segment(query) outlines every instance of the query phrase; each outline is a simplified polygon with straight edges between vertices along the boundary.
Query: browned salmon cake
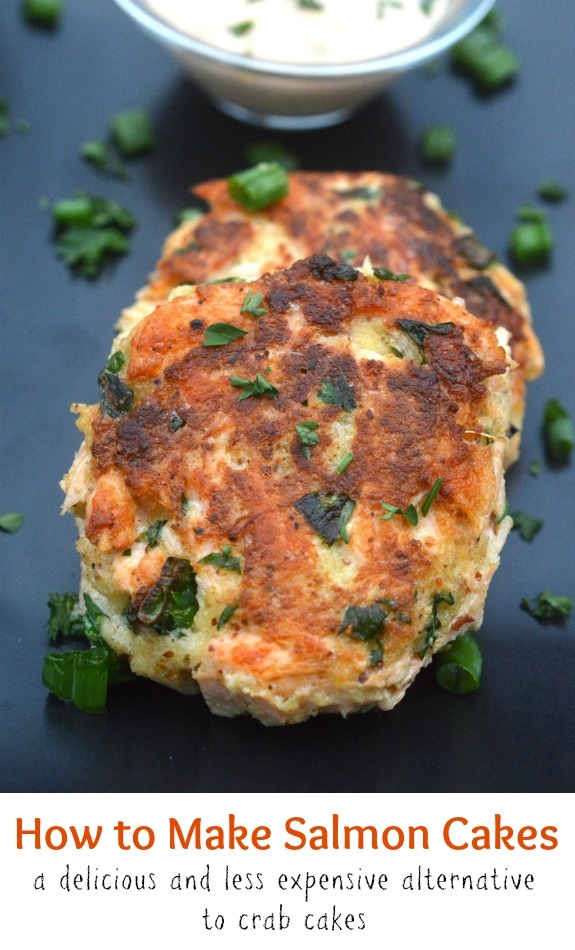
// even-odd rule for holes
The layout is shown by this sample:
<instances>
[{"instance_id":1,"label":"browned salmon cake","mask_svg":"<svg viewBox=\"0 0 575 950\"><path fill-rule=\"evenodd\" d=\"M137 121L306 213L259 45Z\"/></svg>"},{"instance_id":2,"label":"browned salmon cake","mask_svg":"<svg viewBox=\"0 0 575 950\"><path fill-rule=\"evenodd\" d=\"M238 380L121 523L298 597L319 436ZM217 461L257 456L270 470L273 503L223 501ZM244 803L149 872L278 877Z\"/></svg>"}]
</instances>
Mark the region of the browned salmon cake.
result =
<instances>
[{"instance_id":1,"label":"browned salmon cake","mask_svg":"<svg viewBox=\"0 0 575 950\"><path fill-rule=\"evenodd\" d=\"M249 213L229 196L226 180L213 180L197 186L193 192L209 205L209 212L185 223L168 238L156 272L135 307L127 309L121 325L127 328L155 303L166 298L172 289L181 284L195 284L234 275L251 281L265 272L290 265L314 253L325 253L340 261L360 267L367 255L372 265L400 273L409 273L417 282L450 298L462 297L468 310L482 320L507 328L510 334L512 355L518 366L512 373L513 399L510 440L506 452L507 465L517 457L525 402L525 381L536 378L543 370L543 353L531 325L530 312L523 285L478 241L471 229L441 207L439 199L414 181L402 177L371 172L320 173L301 172L290 174L288 196L260 213Z\"/></svg>"},{"instance_id":2,"label":"browned salmon cake","mask_svg":"<svg viewBox=\"0 0 575 950\"><path fill-rule=\"evenodd\" d=\"M66 506L78 519L85 588L105 615L102 634L135 672L189 693L200 689L213 712L228 716L249 712L266 724L299 722L320 712L350 713L371 707L392 708L433 653L462 632L480 626L486 592L511 521L504 513L503 453L510 422L510 366L505 333L442 296L413 283L367 277L327 256L317 255L254 281L195 286L159 305L125 337L110 369L100 374L101 405L76 407L85 440L65 481Z\"/></svg>"}]
</instances>

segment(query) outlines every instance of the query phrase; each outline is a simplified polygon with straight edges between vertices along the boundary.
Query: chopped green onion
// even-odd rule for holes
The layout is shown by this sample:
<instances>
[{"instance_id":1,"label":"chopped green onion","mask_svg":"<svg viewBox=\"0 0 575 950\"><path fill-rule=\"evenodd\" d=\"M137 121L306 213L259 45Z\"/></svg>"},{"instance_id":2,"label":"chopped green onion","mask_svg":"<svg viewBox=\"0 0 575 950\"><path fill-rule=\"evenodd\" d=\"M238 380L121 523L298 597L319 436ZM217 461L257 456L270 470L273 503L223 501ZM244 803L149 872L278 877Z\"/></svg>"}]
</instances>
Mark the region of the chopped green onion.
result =
<instances>
[{"instance_id":1,"label":"chopped green onion","mask_svg":"<svg viewBox=\"0 0 575 950\"><path fill-rule=\"evenodd\" d=\"M493 92L504 86L514 78L521 64L515 53L503 44L500 37L500 22L489 14L479 25L453 47L451 57L452 64L458 69L471 77L480 89L487 92Z\"/></svg>"},{"instance_id":2,"label":"chopped green onion","mask_svg":"<svg viewBox=\"0 0 575 950\"><path fill-rule=\"evenodd\" d=\"M451 160L456 148L456 139L454 131L451 127L444 125L435 125L429 127L424 131L421 142L421 153L425 162L436 164L446 164Z\"/></svg>"},{"instance_id":3,"label":"chopped green onion","mask_svg":"<svg viewBox=\"0 0 575 950\"><path fill-rule=\"evenodd\" d=\"M511 514L514 529L518 529L522 538L527 541L531 542L543 526L544 522L540 519L535 519L525 512L518 510Z\"/></svg>"},{"instance_id":4,"label":"chopped green onion","mask_svg":"<svg viewBox=\"0 0 575 950\"><path fill-rule=\"evenodd\" d=\"M201 345L205 347L218 346L222 346L234 341L246 335L247 332L230 324L224 323L214 323L206 328L204 337Z\"/></svg>"},{"instance_id":5,"label":"chopped green onion","mask_svg":"<svg viewBox=\"0 0 575 950\"><path fill-rule=\"evenodd\" d=\"M110 129L113 140L122 156L126 158L131 158L138 155L149 152L155 147L155 137L151 118L145 110L140 108L135 108L115 115L110 122Z\"/></svg>"},{"instance_id":6,"label":"chopped green onion","mask_svg":"<svg viewBox=\"0 0 575 950\"><path fill-rule=\"evenodd\" d=\"M563 202L568 196L568 191L560 182L557 178L551 177L541 182L537 190L539 197L547 202L556 203Z\"/></svg>"},{"instance_id":7,"label":"chopped green onion","mask_svg":"<svg viewBox=\"0 0 575 950\"><path fill-rule=\"evenodd\" d=\"M108 650L104 647L97 647L89 650L68 652L59 654L49 653L45 658L42 673L43 684L60 699L71 702L81 711L100 715L106 711L105 705L109 676L109 661Z\"/></svg>"},{"instance_id":8,"label":"chopped green onion","mask_svg":"<svg viewBox=\"0 0 575 950\"><path fill-rule=\"evenodd\" d=\"M448 692L459 695L464 695L475 691L480 685L482 666L482 654L479 646L475 638L468 634L459 636L446 650L436 654L433 663L436 681L441 688Z\"/></svg>"},{"instance_id":9,"label":"chopped green onion","mask_svg":"<svg viewBox=\"0 0 575 950\"><path fill-rule=\"evenodd\" d=\"M315 0L296 0L297 4L300 8L312 11L320 11L324 9L324 4Z\"/></svg>"},{"instance_id":10,"label":"chopped green onion","mask_svg":"<svg viewBox=\"0 0 575 950\"><path fill-rule=\"evenodd\" d=\"M225 624L226 624L236 611L239 605L229 605L224 608L217 622L216 628L218 631L222 629Z\"/></svg>"},{"instance_id":11,"label":"chopped green onion","mask_svg":"<svg viewBox=\"0 0 575 950\"><path fill-rule=\"evenodd\" d=\"M337 466L336 471L338 475L342 474L353 460L355 455L350 451L346 452Z\"/></svg>"},{"instance_id":12,"label":"chopped green onion","mask_svg":"<svg viewBox=\"0 0 575 950\"><path fill-rule=\"evenodd\" d=\"M564 596L557 596L548 591L542 591L539 595L530 602L527 598L523 598L521 602L521 608L539 621L559 621L570 616L573 604L572 598Z\"/></svg>"},{"instance_id":13,"label":"chopped green onion","mask_svg":"<svg viewBox=\"0 0 575 950\"><path fill-rule=\"evenodd\" d=\"M13 512L8 512L0 515L0 531L6 533L14 533L20 529L24 521L24 517L21 513Z\"/></svg>"},{"instance_id":14,"label":"chopped green onion","mask_svg":"<svg viewBox=\"0 0 575 950\"><path fill-rule=\"evenodd\" d=\"M435 498L440 490L443 483L443 478L439 477L434 484L423 502L421 509L422 514L425 516L427 515Z\"/></svg>"},{"instance_id":15,"label":"chopped green onion","mask_svg":"<svg viewBox=\"0 0 575 950\"><path fill-rule=\"evenodd\" d=\"M26 19L33 24L42 26L53 27L58 23L62 14L62 5L61 0L24 0L23 8Z\"/></svg>"},{"instance_id":16,"label":"chopped green onion","mask_svg":"<svg viewBox=\"0 0 575 950\"><path fill-rule=\"evenodd\" d=\"M516 263L528 267L533 266L545 261L554 246L554 238L543 212L537 212L537 218L532 214L528 218L527 213L528 209L523 208L520 212L522 219L521 223L512 230L510 237L510 247L511 253Z\"/></svg>"},{"instance_id":17,"label":"chopped green onion","mask_svg":"<svg viewBox=\"0 0 575 950\"><path fill-rule=\"evenodd\" d=\"M288 194L289 186L286 171L277 163L261 163L254 167L237 173L228 179L228 190L232 198L248 210L255 212L267 207L284 198Z\"/></svg>"},{"instance_id":18,"label":"chopped green onion","mask_svg":"<svg viewBox=\"0 0 575 950\"><path fill-rule=\"evenodd\" d=\"M279 142L264 142L254 143L246 148L246 159L250 166L255 166L262 163L277 163L287 172L295 170L299 167L299 159Z\"/></svg>"},{"instance_id":19,"label":"chopped green onion","mask_svg":"<svg viewBox=\"0 0 575 950\"><path fill-rule=\"evenodd\" d=\"M538 459L534 459L528 464L527 469L529 474L533 477L538 477L541 471L541 463Z\"/></svg>"},{"instance_id":20,"label":"chopped green onion","mask_svg":"<svg viewBox=\"0 0 575 950\"><path fill-rule=\"evenodd\" d=\"M548 453L551 460L556 463L565 463L569 460L574 444L574 436L573 423L569 414L558 398L554 398L547 401L544 411L543 426L543 433Z\"/></svg>"}]
</instances>

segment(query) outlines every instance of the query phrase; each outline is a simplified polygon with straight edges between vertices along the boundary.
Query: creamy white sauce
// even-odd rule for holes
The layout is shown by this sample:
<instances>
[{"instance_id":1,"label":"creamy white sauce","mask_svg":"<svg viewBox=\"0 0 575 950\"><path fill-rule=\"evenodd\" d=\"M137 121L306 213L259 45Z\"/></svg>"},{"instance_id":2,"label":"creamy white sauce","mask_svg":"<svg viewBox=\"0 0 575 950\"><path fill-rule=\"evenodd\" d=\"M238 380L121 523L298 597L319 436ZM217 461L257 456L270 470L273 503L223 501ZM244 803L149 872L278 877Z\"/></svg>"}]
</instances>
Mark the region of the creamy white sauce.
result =
<instances>
[{"instance_id":1,"label":"creamy white sauce","mask_svg":"<svg viewBox=\"0 0 575 950\"><path fill-rule=\"evenodd\" d=\"M147 6L161 19L189 36L225 50L255 58L287 63L332 64L361 61L399 52L419 43L433 34L444 21L454 6L454 0L432 0L427 14L423 0L321 0L321 10L309 9L300 5L300 0L160 0L145 0ZM234 28L246 23L251 25L240 35L235 35Z\"/></svg>"}]
</instances>

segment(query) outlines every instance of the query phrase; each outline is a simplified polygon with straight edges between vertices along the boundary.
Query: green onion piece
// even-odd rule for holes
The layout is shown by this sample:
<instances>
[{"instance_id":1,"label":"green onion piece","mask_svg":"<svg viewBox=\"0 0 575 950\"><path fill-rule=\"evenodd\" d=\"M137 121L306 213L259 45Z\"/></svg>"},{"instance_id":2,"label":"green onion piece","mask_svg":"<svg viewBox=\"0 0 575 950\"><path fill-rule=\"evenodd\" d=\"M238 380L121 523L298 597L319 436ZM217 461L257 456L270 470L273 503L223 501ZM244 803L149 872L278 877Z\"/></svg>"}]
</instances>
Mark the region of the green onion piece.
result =
<instances>
[{"instance_id":1,"label":"green onion piece","mask_svg":"<svg viewBox=\"0 0 575 950\"><path fill-rule=\"evenodd\" d=\"M242 337L248 332L229 324L225 323L216 323L206 327L204 338L201 345L205 347L218 346L222 346Z\"/></svg>"},{"instance_id":2,"label":"green onion piece","mask_svg":"<svg viewBox=\"0 0 575 950\"><path fill-rule=\"evenodd\" d=\"M233 199L250 211L258 211L271 205L284 198L288 194L289 186L286 171L277 163L261 163L254 167L237 173L228 179L228 191Z\"/></svg>"},{"instance_id":3,"label":"green onion piece","mask_svg":"<svg viewBox=\"0 0 575 950\"><path fill-rule=\"evenodd\" d=\"M389 280L399 282L404 282L410 278L410 274L396 273L385 268L376 267L371 269L375 277L380 280Z\"/></svg>"},{"instance_id":4,"label":"green onion piece","mask_svg":"<svg viewBox=\"0 0 575 950\"><path fill-rule=\"evenodd\" d=\"M525 219L526 208L522 210L523 218L522 222L513 229L510 236L510 251L517 264L529 267L544 262L547 258L554 245L554 238L548 223L544 217Z\"/></svg>"},{"instance_id":5,"label":"green onion piece","mask_svg":"<svg viewBox=\"0 0 575 950\"><path fill-rule=\"evenodd\" d=\"M126 360L125 354L118 350L111 355L106 364L106 370L113 374L117 374L124 364Z\"/></svg>"},{"instance_id":6,"label":"green onion piece","mask_svg":"<svg viewBox=\"0 0 575 950\"><path fill-rule=\"evenodd\" d=\"M549 457L553 462L563 464L569 460L574 443L574 436L573 423L568 412L557 397L547 401L544 411L543 426L543 433Z\"/></svg>"},{"instance_id":7,"label":"green onion piece","mask_svg":"<svg viewBox=\"0 0 575 950\"><path fill-rule=\"evenodd\" d=\"M467 694L476 690L480 684L482 668L482 654L479 646L475 638L468 633L457 638L446 650L436 654L433 663L436 681L441 688L448 692L459 695Z\"/></svg>"},{"instance_id":8,"label":"green onion piece","mask_svg":"<svg viewBox=\"0 0 575 950\"><path fill-rule=\"evenodd\" d=\"M23 8L26 19L31 23L42 26L53 27L58 23L62 14L62 5L61 0L24 0Z\"/></svg>"},{"instance_id":9,"label":"green onion piece","mask_svg":"<svg viewBox=\"0 0 575 950\"><path fill-rule=\"evenodd\" d=\"M568 196L568 191L560 182L557 178L551 177L541 182L537 190L539 197L547 202L556 203L563 202Z\"/></svg>"},{"instance_id":10,"label":"green onion piece","mask_svg":"<svg viewBox=\"0 0 575 950\"><path fill-rule=\"evenodd\" d=\"M337 474L340 475L342 474L353 460L355 455L351 452L346 452L339 463L336 469Z\"/></svg>"},{"instance_id":11,"label":"green onion piece","mask_svg":"<svg viewBox=\"0 0 575 950\"><path fill-rule=\"evenodd\" d=\"M6 533L14 533L20 529L24 521L24 517L21 513L13 512L9 512L0 515L0 531Z\"/></svg>"},{"instance_id":12,"label":"green onion piece","mask_svg":"<svg viewBox=\"0 0 575 950\"><path fill-rule=\"evenodd\" d=\"M241 37L245 35L250 32L254 27L256 23L252 20L246 20L230 26L228 30L231 34L237 37Z\"/></svg>"},{"instance_id":13,"label":"green onion piece","mask_svg":"<svg viewBox=\"0 0 575 950\"><path fill-rule=\"evenodd\" d=\"M264 142L254 143L246 148L245 153L246 159L249 165L253 166L263 163L275 163L279 165L287 172L295 170L299 168L299 160L293 153L288 150L279 142L268 141Z\"/></svg>"},{"instance_id":14,"label":"green onion piece","mask_svg":"<svg viewBox=\"0 0 575 950\"><path fill-rule=\"evenodd\" d=\"M239 605L229 605L224 608L217 622L216 628L219 632L223 627L233 615L237 610Z\"/></svg>"},{"instance_id":15,"label":"green onion piece","mask_svg":"<svg viewBox=\"0 0 575 950\"><path fill-rule=\"evenodd\" d=\"M456 148L456 139L454 131L451 127L444 125L435 125L429 127L424 131L421 142L421 155L425 162L436 164L446 164L451 160Z\"/></svg>"},{"instance_id":16,"label":"green onion piece","mask_svg":"<svg viewBox=\"0 0 575 950\"><path fill-rule=\"evenodd\" d=\"M78 197L67 199L63 199L55 203L52 208L52 215L56 224L61 226L78 225L92 225L94 212L92 199L87 196L76 196Z\"/></svg>"},{"instance_id":17,"label":"green onion piece","mask_svg":"<svg viewBox=\"0 0 575 950\"><path fill-rule=\"evenodd\" d=\"M99 714L106 712L105 704L108 684L109 670L108 650L102 646L84 651L76 651L58 654L50 653L45 657L42 674L43 684L60 699L72 702L77 709L84 712Z\"/></svg>"},{"instance_id":18,"label":"green onion piece","mask_svg":"<svg viewBox=\"0 0 575 950\"><path fill-rule=\"evenodd\" d=\"M85 635L85 625L84 618L78 611L78 595L69 592L64 594L50 593L47 605L49 609L48 632L50 640L54 640L60 635L67 637L79 637Z\"/></svg>"},{"instance_id":19,"label":"green onion piece","mask_svg":"<svg viewBox=\"0 0 575 950\"><path fill-rule=\"evenodd\" d=\"M151 118L145 110L140 108L135 108L115 115L110 122L110 130L115 144L123 157L129 158L152 151L155 146L155 137Z\"/></svg>"},{"instance_id":20,"label":"green onion piece","mask_svg":"<svg viewBox=\"0 0 575 950\"><path fill-rule=\"evenodd\" d=\"M479 25L453 47L451 61L454 66L471 77L480 89L487 92L492 92L502 87L512 80L518 71L520 64L518 57L509 48L502 44L500 37L500 22L489 14Z\"/></svg>"},{"instance_id":21,"label":"green onion piece","mask_svg":"<svg viewBox=\"0 0 575 950\"><path fill-rule=\"evenodd\" d=\"M544 524L543 520L534 518L525 512L518 510L511 514L513 521L513 528L518 529L521 537L526 541L531 542L540 530Z\"/></svg>"},{"instance_id":22,"label":"green onion piece","mask_svg":"<svg viewBox=\"0 0 575 950\"><path fill-rule=\"evenodd\" d=\"M422 513L425 517L428 513L434 500L439 492L443 483L443 478L439 477L435 482L422 504L421 509Z\"/></svg>"},{"instance_id":23,"label":"green onion piece","mask_svg":"<svg viewBox=\"0 0 575 950\"><path fill-rule=\"evenodd\" d=\"M564 596L555 595L548 591L542 591L539 595L530 602L527 598L523 598L520 607L540 622L547 621L559 621L570 616L573 604L572 598Z\"/></svg>"},{"instance_id":24,"label":"green onion piece","mask_svg":"<svg viewBox=\"0 0 575 950\"><path fill-rule=\"evenodd\" d=\"M124 164L111 154L107 145L104 141L98 140L93 140L85 143L81 146L80 153L85 160L100 170L106 173L123 179L129 176Z\"/></svg>"}]
</instances>

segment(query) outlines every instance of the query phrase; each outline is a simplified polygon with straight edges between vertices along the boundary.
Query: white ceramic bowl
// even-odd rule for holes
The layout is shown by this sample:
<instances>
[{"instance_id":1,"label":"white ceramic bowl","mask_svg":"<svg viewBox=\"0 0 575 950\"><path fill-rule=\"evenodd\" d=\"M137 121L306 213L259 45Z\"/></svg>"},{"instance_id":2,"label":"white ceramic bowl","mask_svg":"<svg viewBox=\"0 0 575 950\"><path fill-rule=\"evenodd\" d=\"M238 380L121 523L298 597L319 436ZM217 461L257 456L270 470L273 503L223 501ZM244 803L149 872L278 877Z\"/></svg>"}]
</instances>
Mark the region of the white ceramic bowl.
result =
<instances>
[{"instance_id":1,"label":"white ceramic bowl","mask_svg":"<svg viewBox=\"0 0 575 950\"><path fill-rule=\"evenodd\" d=\"M315 65L287 64L256 59L220 49L180 32L157 17L139 0L113 0L143 29L167 48L219 108L237 118L271 128L300 129L319 127L336 123L346 118L356 109L371 100L402 72L431 60L454 44L478 24L494 5L495 0L453 0L452 11L434 34L418 44L398 53L368 60L334 65Z\"/></svg>"}]
</instances>

